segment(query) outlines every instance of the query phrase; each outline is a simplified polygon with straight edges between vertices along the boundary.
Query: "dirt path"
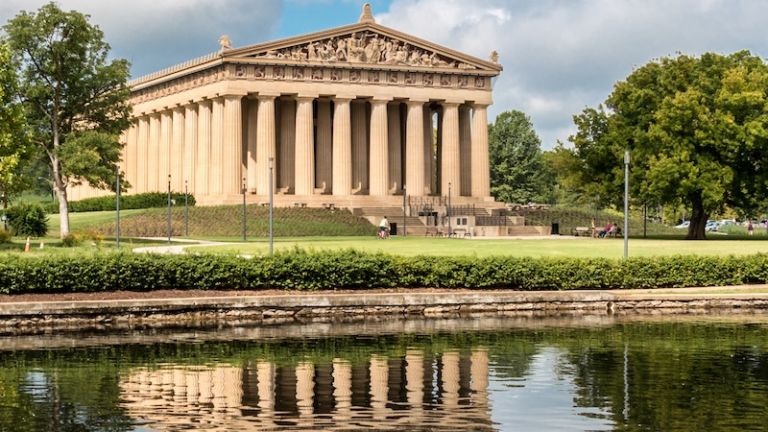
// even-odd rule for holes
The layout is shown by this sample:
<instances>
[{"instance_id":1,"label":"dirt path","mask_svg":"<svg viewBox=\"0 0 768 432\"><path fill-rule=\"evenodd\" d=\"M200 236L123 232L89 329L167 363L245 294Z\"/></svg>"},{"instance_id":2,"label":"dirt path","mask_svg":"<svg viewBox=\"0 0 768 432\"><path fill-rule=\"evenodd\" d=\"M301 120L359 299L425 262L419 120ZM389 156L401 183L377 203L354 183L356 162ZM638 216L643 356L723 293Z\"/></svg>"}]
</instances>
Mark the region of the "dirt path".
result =
<instances>
[{"instance_id":1,"label":"dirt path","mask_svg":"<svg viewBox=\"0 0 768 432\"><path fill-rule=\"evenodd\" d=\"M134 248L132 252L139 253L174 254L185 254L185 248L192 246L201 247L227 245L235 245L243 243L222 242L177 238L171 237L171 245L157 246L150 246ZM167 241L167 237L142 237L141 240L160 241ZM175 243L184 243L182 244L173 244Z\"/></svg>"}]
</instances>

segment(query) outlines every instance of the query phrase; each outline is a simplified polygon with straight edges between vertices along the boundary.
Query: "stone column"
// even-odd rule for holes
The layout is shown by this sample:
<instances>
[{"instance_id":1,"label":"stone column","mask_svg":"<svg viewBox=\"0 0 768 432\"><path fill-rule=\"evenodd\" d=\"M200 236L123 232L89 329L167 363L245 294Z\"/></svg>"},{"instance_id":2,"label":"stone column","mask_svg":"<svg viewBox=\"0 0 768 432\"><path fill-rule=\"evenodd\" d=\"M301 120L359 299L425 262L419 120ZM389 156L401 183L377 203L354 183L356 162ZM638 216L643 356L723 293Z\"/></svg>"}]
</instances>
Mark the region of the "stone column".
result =
<instances>
[{"instance_id":1,"label":"stone column","mask_svg":"<svg viewBox=\"0 0 768 432\"><path fill-rule=\"evenodd\" d=\"M160 190L166 190L168 187L168 176L171 172L171 153L173 142L173 110L164 110L160 116L160 185Z\"/></svg>"},{"instance_id":2,"label":"stone column","mask_svg":"<svg viewBox=\"0 0 768 432\"><path fill-rule=\"evenodd\" d=\"M333 370L332 374L333 380L333 394L336 408L334 416L334 420L339 421L348 421L351 417L352 376L351 370L351 366L349 362L338 358L333 359Z\"/></svg>"},{"instance_id":3,"label":"stone column","mask_svg":"<svg viewBox=\"0 0 768 432\"><path fill-rule=\"evenodd\" d=\"M128 180L131 184L133 190L135 190L137 178L138 140L138 122L134 119L127 132L126 146L124 147L122 152L123 158L123 165L125 168L123 178Z\"/></svg>"},{"instance_id":4,"label":"stone column","mask_svg":"<svg viewBox=\"0 0 768 432\"><path fill-rule=\"evenodd\" d=\"M195 193L199 195L206 195L210 194L209 182L210 170L210 161L212 137L211 135L212 117L212 102L208 100L203 100L198 105L198 127L197 150L196 175L194 180L195 184Z\"/></svg>"},{"instance_id":5,"label":"stone column","mask_svg":"<svg viewBox=\"0 0 768 432\"><path fill-rule=\"evenodd\" d=\"M411 349L406 352L405 361L406 359L406 383L407 399L412 413L416 413L421 411L423 407L424 389L424 358L423 351Z\"/></svg>"},{"instance_id":6,"label":"stone column","mask_svg":"<svg viewBox=\"0 0 768 432\"><path fill-rule=\"evenodd\" d=\"M351 98L334 97L333 134L332 142L333 148L333 185L332 189L333 195L339 196L350 195L352 182L352 159L351 136L350 109L350 104Z\"/></svg>"},{"instance_id":7,"label":"stone column","mask_svg":"<svg viewBox=\"0 0 768 432\"><path fill-rule=\"evenodd\" d=\"M386 416L387 411L386 406L388 398L388 382L389 376L387 358L374 355L370 360L370 386L371 406L373 413L373 418L377 420L383 420Z\"/></svg>"},{"instance_id":8,"label":"stone column","mask_svg":"<svg viewBox=\"0 0 768 432\"><path fill-rule=\"evenodd\" d=\"M459 380L460 376L459 367L459 352L445 352L442 356L442 372L441 377L443 394L442 395L443 404L447 410L452 410L458 407L459 391L460 387Z\"/></svg>"},{"instance_id":9,"label":"stone column","mask_svg":"<svg viewBox=\"0 0 768 432\"><path fill-rule=\"evenodd\" d=\"M247 135L246 172L247 182L246 186L249 193L256 193L258 189L258 104L258 100L248 100L247 107Z\"/></svg>"},{"instance_id":10,"label":"stone column","mask_svg":"<svg viewBox=\"0 0 768 432\"><path fill-rule=\"evenodd\" d=\"M295 137L296 141L295 160L295 195L312 195L314 191L314 138L313 115L313 103L314 97L307 97L299 96L297 99L296 122L296 128Z\"/></svg>"},{"instance_id":11,"label":"stone column","mask_svg":"<svg viewBox=\"0 0 768 432\"><path fill-rule=\"evenodd\" d=\"M173 109L172 130L172 139L169 157L170 172L172 181L172 188L174 191L183 192L185 175L183 169L185 153L184 152L185 130L186 126L185 117L185 111L184 107L177 107Z\"/></svg>"},{"instance_id":12,"label":"stone column","mask_svg":"<svg viewBox=\"0 0 768 432\"><path fill-rule=\"evenodd\" d=\"M441 105L443 105L442 137L441 162L440 172L441 174L441 185L440 190L442 195L448 195L449 184L453 187L451 192L454 197L459 195L461 181L459 167L460 160L459 155L459 136L458 103L446 102Z\"/></svg>"},{"instance_id":13,"label":"stone column","mask_svg":"<svg viewBox=\"0 0 768 432\"><path fill-rule=\"evenodd\" d=\"M159 190L164 191L167 189L168 174L171 174L171 164L170 166L171 149L173 138L173 115L172 110L167 110L162 112L161 117L161 122L160 126L161 130L159 156Z\"/></svg>"},{"instance_id":14,"label":"stone column","mask_svg":"<svg viewBox=\"0 0 768 432\"><path fill-rule=\"evenodd\" d=\"M294 187L295 151L296 106L294 101L290 99L282 99L280 110L280 141L279 164L279 187L291 191Z\"/></svg>"},{"instance_id":15,"label":"stone column","mask_svg":"<svg viewBox=\"0 0 768 432\"><path fill-rule=\"evenodd\" d=\"M424 196L426 192L425 175L425 153L424 149L425 145L424 122L424 101L411 100L407 102L406 146L405 168L406 168L405 184L409 195L416 196Z\"/></svg>"},{"instance_id":16,"label":"stone column","mask_svg":"<svg viewBox=\"0 0 768 432\"><path fill-rule=\"evenodd\" d=\"M357 99L352 101L351 105L352 137L352 187L353 191L365 190L369 188L368 177L368 143L366 101Z\"/></svg>"},{"instance_id":17,"label":"stone column","mask_svg":"<svg viewBox=\"0 0 768 432\"><path fill-rule=\"evenodd\" d=\"M148 191L147 178L148 180L148 165L150 157L149 150L149 123L150 121L148 116L141 116L138 121L137 159L137 172L133 192L136 193L143 193Z\"/></svg>"},{"instance_id":18,"label":"stone column","mask_svg":"<svg viewBox=\"0 0 768 432\"><path fill-rule=\"evenodd\" d=\"M489 370L488 365L489 361L487 348L479 347L472 350L471 359L470 375L471 379L470 388L472 392L471 399L474 404L479 407L483 407L487 406L488 400L488 395L487 391L489 379Z\"/></svg>"},{"instance_id":19,"label":"stone column","mask_svg":"<svg viewBox=\"0 0 768 432\"><path fill-rule=\"evenodd\" d=\"M274 364L264 361L259 361L257 364L257 378L258 382L257 386L258 396L258 407L260 411L259 416L261 418L270 418L274 415L275 399L275 368Z\"/></svg>"},{"instance_id":20,"label":"stone column","mask_svg":"<svg viewBox=\"0 0 768 432\"><path fill-rule=\"evenodd\" d=\"M224 146L223 151L221 179L222 185L222 192L226 195L236 195L241 193L242 185L243 129L242 104L242 95L226 95L224 99L223 142Z\"/></svg>"},{"instance_id":21,"label":"stone column","mask_svg":"<svg viewBox=\"0 0 768 432\"><path fill-rule=\"evenodd\" d=\"M275 95L259 95L258 98L257 139L257 148L256 152L257 158L257 193L260 195L269 195L269 158L273 158L273 164L276 153L275 116ZM275 165L273 165L272 176L273 174L273 185L275 185L276 175Z\"/></svg>"},{"instance_id":22,"label":"stone column","mask_svg":"<svg viewBox=\"0 0 768 432\"><path fill-rule=\"evenodd\" d=\"M314 364L306 362L301 362L297 364L295 371L296 373L296 394L297 406L299 413L299 417L305 419L311 417L314 411L314 389L315 385L314 381L315 375ZM301 107L303 97L298 100L299 107ZM306 420L302 421L300 419L300 423L306 423ZM312 103L310 98L309 103ZM297 183L297 188L300 186Z\"/></svg>"},{"instance_id":23,"label":"stone column","mask_svg":"<svg viewBox=\"0 0 768 432\"><path fill-rule=\"evenodd\" d=\"M148 152L147 177L147 191L155 192L160 191L160 167L159 163L160 151L160 113L155 113L150 115L149 130Z\"/></svg>"},{"instance_id":24,"label":"stone column","mask_svg":"<svg viewBox=\"0 0 768 432\"><path fill-rule=\"evenodd\" d=\"M460 162L460 189L456 194L463 196L472 196L471 184L472 180L471 161L471 108L465 104L459 105L459 128L460 140L459 144Z\"/></svg>"},{"instance_id":25,"label":"stone column","mask_svg":"<svg viewBox=\"0 0 768 432\"><path fill-rule=\"evenodd\" d=\"M386 196L388 192L389 179L388 178L388 140L387 100L377 99L372 99L371 104L370 131L370 160L369 165L370 169L369 174L370 178L369 183L370 187L369 194L373 196Z\"/></svg>"},{"instance_id":26,"label":"stone column","mask_svg":"<svg viewBox=\"0 0 768 432\"><path fill-rule=\"evenodd\" d=\"M435 185L436 181L435 162L435 149L436 145L434 133L433 120L433 112L428 103L423 110L423 128L424 140L423 151L424 155L423 158L425 182L425 195L436 193L436 189Z\"/></svg>"},{"instance_id":27,"label":"stone column","mask_svg":"<svg viewBox=\"0 0 768 432\"><path fill-rule=\"evenodd\" d=\"M185 112L184 117L185 121L184 144L184 148L183 179L187 186L190 193L195 193L196 166L198 146L198 113L196 104L189 104L185 106Z\"/></svg>"},{"instance_id":28,"label":"stone column","mask_svg":"<svg viewBox=\"0 0 768 432\"><path fill-rule=\"evenodd\" d=\"M472 178L472 197L490 197L490 182L489 161L488 138L487 105L479 104L474 104L474 114L472 120L471 142L472 151L471 162Z\"/></svg>"},{"instance_id":29,"label":"stone column","mask_svg":"<svg viewBox=\"0 0 768 432\"><path fill-rule=\"evenodd\" d=\"M333 181L333 160L332 127L331 102L329 99L317 99L317 128L316 157L317 161L316 168L316 187L322 188L323 193L330 193Z\"/></svg>"},{"instance_id":30,"label":"stone column","mask_svg":"<svg viewBox=\"0 0 768 432\"><path fill-rule=\"evenodd\" d=\"M387 105L388 139L388 174L389 180L387 188L396 192L401 192L403 183L402 176L401 129L400 106L400 102L395 102Z\"/></svg>"},{"instance_id":31,"label":"stone column","mask_svg":"<svg viewBox=\"0 0 768 432\"><path fill-rule=\"evenodd\" d=\"M223 153L224 147L224 132L223 128L224 116L224 99L220 97L212 100L211 138L210 156L209 163L209 184L208 189L210 195L221 195L223 192L223 184L222 182L223 174L222 170L224 157Z\"/></svg>"}]
</instances>

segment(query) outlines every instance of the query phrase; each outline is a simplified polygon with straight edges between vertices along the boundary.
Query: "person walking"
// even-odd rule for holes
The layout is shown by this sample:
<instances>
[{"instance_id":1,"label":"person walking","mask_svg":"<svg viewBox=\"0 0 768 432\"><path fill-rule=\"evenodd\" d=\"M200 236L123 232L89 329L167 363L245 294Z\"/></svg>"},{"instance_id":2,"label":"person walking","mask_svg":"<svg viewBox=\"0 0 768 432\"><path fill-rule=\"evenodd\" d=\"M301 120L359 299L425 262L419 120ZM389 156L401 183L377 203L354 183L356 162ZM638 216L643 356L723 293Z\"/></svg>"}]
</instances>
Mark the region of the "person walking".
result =
<instances>
[{"instance_id":1,"label":"person walking","mask_svg":"<svg viewBox=\"0 0 768 432\"><path fill-rule=\"evenodd\" d=\"M752 223L751 220L749 220L747 226L747 231L749 236L752 236L753 234L754 228Z\"/></svg>"}]
</instances>

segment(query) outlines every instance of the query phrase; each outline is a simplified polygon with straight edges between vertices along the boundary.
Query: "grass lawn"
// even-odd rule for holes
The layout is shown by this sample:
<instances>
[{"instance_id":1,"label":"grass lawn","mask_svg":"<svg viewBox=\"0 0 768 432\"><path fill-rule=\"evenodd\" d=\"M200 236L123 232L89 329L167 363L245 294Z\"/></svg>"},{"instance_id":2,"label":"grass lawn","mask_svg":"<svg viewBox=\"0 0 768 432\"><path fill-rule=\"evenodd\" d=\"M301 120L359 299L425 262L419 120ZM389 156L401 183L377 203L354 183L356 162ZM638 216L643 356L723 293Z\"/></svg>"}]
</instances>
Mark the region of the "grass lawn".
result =
<instances>
[{"instance_id":1,"label":"grass lawn","mask_svg":"<svg viewBox=\"0 0 768 432\"><path fill-rule=\"evenodd\" d=\"M90 228L96 226L115 221L116 215L115 211L100 211L98 212L73 212L69 214L70 222L70 231L76 231ZM49 217L49 236L58 238L60 229L60 218L59 214L51 214ZM129 210L121 210L121 217L146 212L146 209L131 209Z\"/></svg>"},{"instance_id":2,"label":"grass lawn","mask_svg":"<svg viewBox=\"0 0 768 432\"><path fill-rule=\"evenodd\" d=\"M380 252L409 256L418 255L439 255L443 256L460 255L483 256L503 255L541 257L596 257L619 258L623 256L623 240L617 239L565 238L477 240L413 237L378 240L373 237L311 237L307 238L275 239L275 251L299 248L310 250L324 250L353 249L371 253ZM691 254L706 255L738 255L761 253L768 253L768 241L720 240L692 241L659 239L629 239L629 256L687 255ZM188 247L186 251L256 255L267 253L268 244L265 239L242 244L207 247Z\"/></svg>"}]
</instances>

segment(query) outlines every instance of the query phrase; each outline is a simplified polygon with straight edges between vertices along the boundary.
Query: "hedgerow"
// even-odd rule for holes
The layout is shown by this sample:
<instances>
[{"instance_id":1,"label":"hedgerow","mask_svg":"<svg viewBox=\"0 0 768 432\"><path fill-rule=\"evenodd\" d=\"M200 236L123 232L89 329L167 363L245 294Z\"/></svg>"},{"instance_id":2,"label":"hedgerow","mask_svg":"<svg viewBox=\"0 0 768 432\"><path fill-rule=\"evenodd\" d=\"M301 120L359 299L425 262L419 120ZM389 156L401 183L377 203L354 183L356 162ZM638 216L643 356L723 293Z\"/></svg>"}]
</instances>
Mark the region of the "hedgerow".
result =
<instances>
[{"instance_id":1,"label":"hedgerow","mask_svg":"<svg viewBox=\"0 0 768 432\"><path fill-rule=\"evenodd\" d=\"M307 252L296 250L269 257L244 258L225 255L153 255L122 253L111 253L81 256L54 255L38 257L15 255L0 256L0 294L93 292L121 290L144 291L163 289L196 289L239 290L281 289L304 290L440 287L485 289L498 288L522 290L621 289L731 285L768 282L768 254L735 257L687 256L632 258L626 261L607 259L494 257L487 258L418 256L408 257L379 254L368 254L350 250L335 252Z\"/></svg>"},{"instance_id":2,"label":"hedgerow","mask_svg":"<svg viewBox=\"0 0 768 432\"><path fill-rule=\"evenodd\" d=\"M131 195L122 195L120 201L121 205L121 209L140 209L149 208L166 207L168 203L168 194L160 192L149 192ZM81 200L68 202L68 207L70 212L109 211L116 209L116 199L115 195L110 195L106 196L90 198ZM173 192L171 194L172 206L184 206L185 202L185 194ZM59 203L52 203L45 206L46 213L54 214L59 212ZM196 201L193 195L187 194L187 205L194 206Z\"/></svg>"}]
</instances>

